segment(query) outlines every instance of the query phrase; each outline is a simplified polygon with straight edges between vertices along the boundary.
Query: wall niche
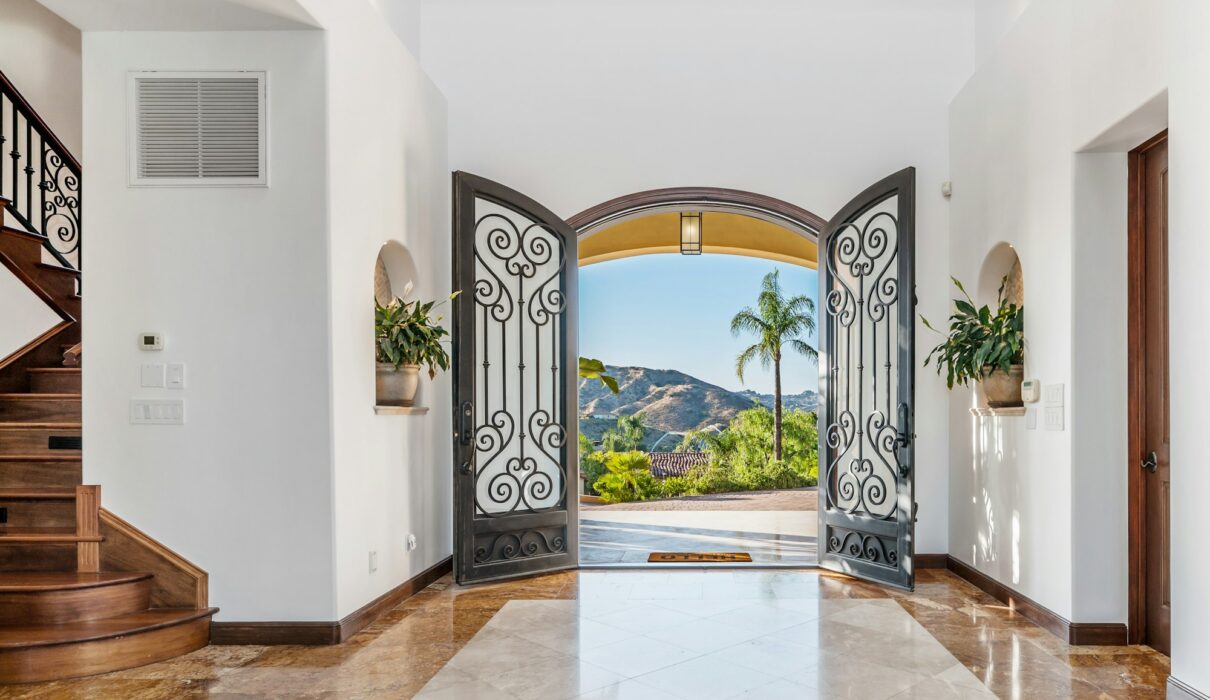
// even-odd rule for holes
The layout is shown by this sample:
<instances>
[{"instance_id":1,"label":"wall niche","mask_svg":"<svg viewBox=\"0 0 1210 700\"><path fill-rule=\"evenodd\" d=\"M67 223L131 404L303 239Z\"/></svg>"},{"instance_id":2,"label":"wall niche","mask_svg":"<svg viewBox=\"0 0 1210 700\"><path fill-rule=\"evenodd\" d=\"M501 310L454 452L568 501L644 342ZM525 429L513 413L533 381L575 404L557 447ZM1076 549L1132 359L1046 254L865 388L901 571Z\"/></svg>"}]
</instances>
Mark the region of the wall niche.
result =
<instances>
[{"instance_id":1,"label":"wall niche","mask_svg":"<svg viewBox=\"0 0 1210 700\"><path fill-rule=\"evenodd\" d=\"M1019 306L1024 306L1024 285L1022 265L1018 255L1012 245L1002 241L994 246L984 260L973 296L977 306L987 305L993 309L997 308L1000 286L1004 284L1004 293L1007 300ZM995 408L989 407L982 383L975 383L976 406L971 409L974 414L982 416L1025 416L1026 409L1022 406L1001 407Z\"/></svg>"},{"instance_id":2,"label":"wall niche","mask_svg":"<svg viewBox=\"0 0 1210 700\"><path fill-rule=\"evenodd\" d=\"M385 306L397 298L407 299L413 297L418 286L417 267L411 254L402 243L391 239L381 247L374 264L373 288L375 301ZM385 394L392 378L384 380L380 373L375 356L376 388L376 398L375 413L382 415L417 415L427 413L424 398L425 382L420 380L417 384L415 396L409 405L402 405Z\"/></svg>"}]
</instances>

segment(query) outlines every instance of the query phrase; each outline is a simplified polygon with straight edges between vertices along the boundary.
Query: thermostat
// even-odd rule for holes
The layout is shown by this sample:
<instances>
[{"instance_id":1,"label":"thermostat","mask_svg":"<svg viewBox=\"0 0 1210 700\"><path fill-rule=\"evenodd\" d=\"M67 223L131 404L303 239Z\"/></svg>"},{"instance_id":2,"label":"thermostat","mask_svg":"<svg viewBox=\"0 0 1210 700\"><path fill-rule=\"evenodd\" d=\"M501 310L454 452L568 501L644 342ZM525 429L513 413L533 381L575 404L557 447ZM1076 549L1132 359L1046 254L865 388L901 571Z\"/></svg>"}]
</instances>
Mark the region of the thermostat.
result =
<instances>
[{"instance_id":1,"label":"thermostat","mask_svg":"<svg viewBox=\"0 0 1210 700\"><path fill-rule=\"evenodd\" d=\"M1041 393L1041 385L1039 381L1035 379L1027 379L1022 382L1021 388L1022 400L1026 403L1034 403L1039 401Z\"/></svg>"},{"instance_id":2,"label":"thermostat","mask_svg":"<svg viewBox=\"0 0 1210 700\"><path fill-rule=\"evenodd\" d=\"M162 335L158 333L141 333L139 336L139 346L142 351L159 351L163 349L163 342Z\"/></svg>"}]
</instances>

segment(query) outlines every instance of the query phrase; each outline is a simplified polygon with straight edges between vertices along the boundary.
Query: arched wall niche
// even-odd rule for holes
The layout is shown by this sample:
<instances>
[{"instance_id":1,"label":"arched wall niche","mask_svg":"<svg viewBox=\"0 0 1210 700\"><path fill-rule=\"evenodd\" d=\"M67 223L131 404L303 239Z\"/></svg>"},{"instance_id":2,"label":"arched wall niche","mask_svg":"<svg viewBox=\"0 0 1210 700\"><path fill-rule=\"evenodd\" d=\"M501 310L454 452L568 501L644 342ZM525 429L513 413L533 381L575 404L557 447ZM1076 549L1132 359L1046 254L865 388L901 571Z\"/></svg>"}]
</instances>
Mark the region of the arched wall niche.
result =
<instances>
[{"instance_id":1,"label":"arched wall niche","mask_svg":"<svg viewBox=\"0 0 1210 700\"><path fill-rule=\"evenodd\" d=\"M416 298L420 286L418 278L418 269L414 258L405 246L397 240L389 240L381 246L374 264L373 281L375 302L385 305L397 298L408 300ZM401 414L422 413L427 411L425 399L426 381L420 381L412 406L405 407L385 406L381 396L376 396L376 413ZM377 367L374 362L370 367Z\"/></svg>"},{"instance_id":2,"label":"arched wall niche","mask_svg":"<svg viewBox=\"0 0 1210 700\"><path fill-rule=\"evenodd\" d=\"M1020 306L1024 305L1024 288L1023 271L1019 257L1012 245L1006 242L999 242L989 251L982 264L976 287L968 290L972 295L977 307L988 305L994 312L997 308L1000 288L1003 283L1005 296L1009 302ZM981 382L974 384L975 389L974 408L979 409L986 408L987 402L983 390L983 386Z\"/></svg>"},{"instance_id":3,"label":"arched wall niche","mask_svg":"<svg viewBox=\"0 0 1210 700\"><path fill-rule=\"evenodd\" d=\"M1023 307L1024 282L1020 259L1011 244L1002 242L995 245L987 255L982 265L974 300L980 305L986 304L995 308L1001 283L1007 278L1005 291L1008 301Z\"/></svg>"},{"instance_id":4,"label":"arched wall niche","mask_svg":"<svg viewBox=\"0 0 1210 700\"><path fill-rule=\"evenodd\" d=\"M376 300L384 305L396 297L405 297L409 288L413 289L417 287L417 267L413 257L403 244L395 240L389 240L381 247L375 264L374 277L374 292Z\"/></svg>"}]
</instances>

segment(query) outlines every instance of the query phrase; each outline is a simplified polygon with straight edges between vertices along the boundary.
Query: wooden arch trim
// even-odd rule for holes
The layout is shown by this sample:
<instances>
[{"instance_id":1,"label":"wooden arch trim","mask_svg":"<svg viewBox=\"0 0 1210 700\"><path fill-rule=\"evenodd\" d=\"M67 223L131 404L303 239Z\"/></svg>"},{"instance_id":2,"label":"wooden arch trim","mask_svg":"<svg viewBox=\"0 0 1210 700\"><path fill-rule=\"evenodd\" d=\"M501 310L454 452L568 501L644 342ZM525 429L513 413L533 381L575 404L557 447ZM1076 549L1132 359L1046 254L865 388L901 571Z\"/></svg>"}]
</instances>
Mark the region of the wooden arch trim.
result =
<instances>
[{"instance_id":1,"label":"wooden arch trim","mask_svg":"<svg viewBox=\"0 0 1210 700\"><path fill-rule=\"evenodd\" d=\"M661 212L683 211L687 209L738 214L754 217L778 225L816 242L827 221L807 210L779 199L747 191L713 187L680 187L650 190L624 195L586 209L567 220L581 238L595 234L608 227L627 220Z\"/></svg>"}]
</instances>

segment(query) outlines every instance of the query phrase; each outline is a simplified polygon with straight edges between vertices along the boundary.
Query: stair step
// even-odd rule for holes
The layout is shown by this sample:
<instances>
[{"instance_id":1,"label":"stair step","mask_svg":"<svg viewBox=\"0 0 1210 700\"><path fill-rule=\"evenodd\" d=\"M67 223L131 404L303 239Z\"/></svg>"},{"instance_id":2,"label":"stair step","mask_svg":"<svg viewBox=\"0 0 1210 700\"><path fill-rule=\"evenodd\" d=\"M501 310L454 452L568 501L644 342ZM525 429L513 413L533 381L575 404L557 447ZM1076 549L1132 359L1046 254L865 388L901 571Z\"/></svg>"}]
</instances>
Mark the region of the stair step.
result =
<instances>
[{"instance_id":1,"label":"stair step","mask_svg":"<svg viewBox=\"0 0 1210 700\"><path fill-rule=\"evenodd\" d=\"M63 488L37 488L20 487L0 489L0 504L6 508L6 527L11 528L67 528L74 531L77 522L76 505L76 490Z\"/></svg>"},{"instance_id":2,"label":"stair step","mask_svg":"<svg viewBox=\"0 0 1210 700\"><path fill-rule=\"evenodd\" d=\"M47 270L51 272L61 273L67 276L79 277L80 271L74 268L64 267L60 265L48 263L38 263L39 268Z\"/></svg>"},{"instance_id":3,"label":"stair step","mask_svg":"<svg viewBox=\"0 0 1210 700\"><path fill-rule=\"evenodd\" d=\"M0 626L32 626L59 625L79 621L101 619L127 615L147 610L150 604L151 574L138 572L105 572L99 573L53 572L0 573Z\"/></svg>"},{"instance_id":4,"label":"stair step","mask_svg":"<svg viewBox=\"0 0 1210 700\"><path fill-rule=\"evenodd\" d=\"M0 526L0 545L15 544L75 544L81 542L100 542L104 539L100 535L90 536L82 536L77 534L74 527L18 527Z\"/></svg>"},{"instance_id":5,"label":"stair step","mask_svg":"<svg viewBox=\"0 0 1210 700\"><path fill-rule=\"evenodd\" d=\"M209 638L210 619L218 609L167 609L155 609L114 617L59 625L0 627L0 683L22 683L92 675L139 666L176 657L207 645Z\"/></svg>"},{"instance_id":6,"label":"stair step","mask_svg":"<svg viewBox=\"0 0 1210 700\"><path fill-rule=\"evenodd\" d=\"M41 247L47 239L40 235L10 226L0 224L0 235L7 235L12 237L29 241L36 244Z\"/></svg>"},{"instance_id":7,"label":"stair step","mask_svg":"<svg viewBox=\"0 0 1210 700\"><path fill-rule=\"evenodd\" d=\"M39 453L23 454L0 454L0 462L80 462L83 456L79 454L65 454L61 455L53 453L46 454Z\"/></svg>"},{"instance_id":8,"label":"stair step","mask_svg":"<svg viewBox=\"0 0 1210 700\"><path fill-rule=\"evenodd\" d=\"M73 488L82 483L82 464L80 452L58 455L51 452L39 454L0 454L0 488Z\"/></svg>"},{"instance_id":9,"label":"stair step","mask_svg":"<svg viewBox=\"0 0 1210 700\"><path fill-rule=\"evenodd\" d=\"M8 453L14 454L55 455L60 457L77 455L81 452L77 449L50 448L51 438L59 438L78 441L81 435L81 423L28 423L18 422L16 423L0 423L0 455Z\"/></svg>"},{"instance_id":10,"label":"stair step","mask_svg":"<svg viewBox=\"0 0 1210 700\"><path fill-rule=\"evenodd\" d=\"M82 385L82 378L81 367L43 367L41 368L30 368L26 370L29 380L30 390L34 393L80 393Z\"/></svg>"},{"instance_id":11,"label":"stair step","mask_svg":"<svg viewBox=\"0 0 1210 700\"><path fill-rule=\"evenodd\" d=\"M76 494L74 489L26 489L15 488L11 489L0 489L0 501L25 500L75 500ZM2 575L0 575L0 582L2 582Z\"/></svg>"},{"instance_id":12,"label":"stair step","mask_svg":"<svg viewBox=\"0 0 1210 700\"><path fill-rule=\"evenodd\" d=\"M9 393L0 395L0 420L11 422L27 420L41 422L76 421L81 420L81 395L77 393Z\"/></svg>"}]
</instances>

